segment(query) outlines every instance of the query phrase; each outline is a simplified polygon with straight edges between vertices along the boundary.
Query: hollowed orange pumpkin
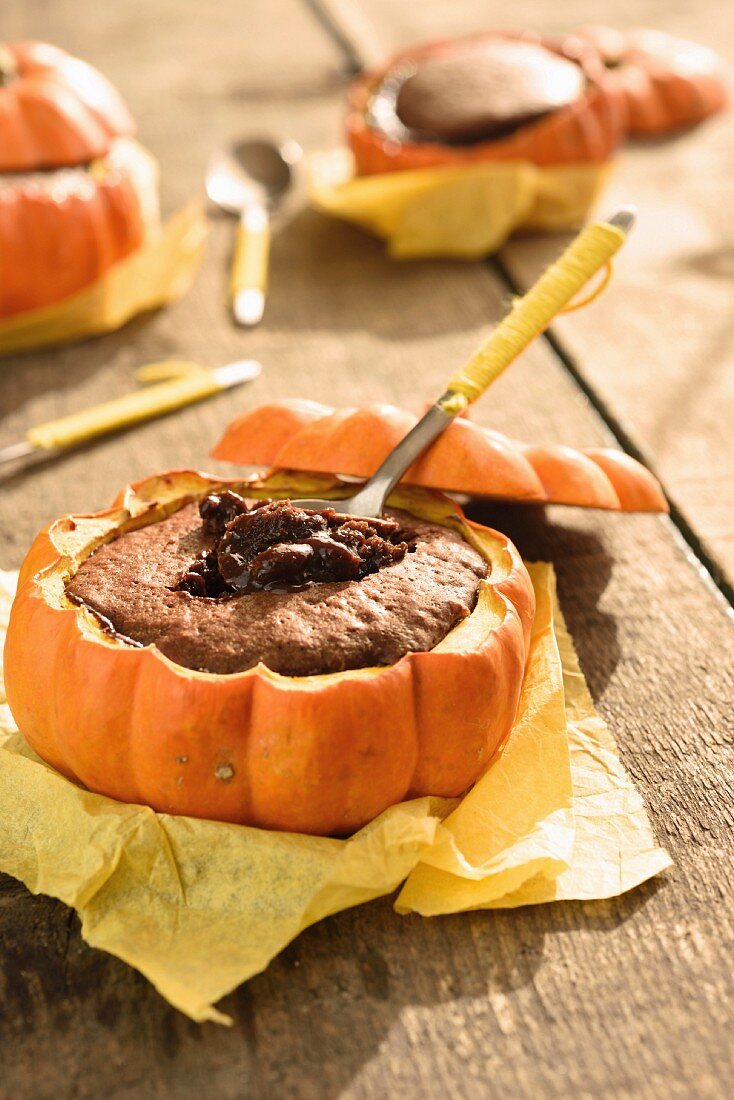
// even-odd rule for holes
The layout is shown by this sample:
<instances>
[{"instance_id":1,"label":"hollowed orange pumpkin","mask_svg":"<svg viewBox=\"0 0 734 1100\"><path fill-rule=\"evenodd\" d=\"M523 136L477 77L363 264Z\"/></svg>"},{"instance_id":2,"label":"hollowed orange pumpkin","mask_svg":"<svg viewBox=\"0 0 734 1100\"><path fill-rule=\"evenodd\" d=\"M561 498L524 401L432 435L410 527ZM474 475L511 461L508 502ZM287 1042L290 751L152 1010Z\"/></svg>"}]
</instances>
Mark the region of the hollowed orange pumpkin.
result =
<instances>
[{"instance_id":1,"label":"hollowed orange pumpkin","mask_svg":"<svg viewBox=\"0 0 734 1100\"><path fill-rule=\"evenodd\" d=\"M631 137L651 137L663 135L692 127L723 108L728 99L723 62L711 49L655 30L640 28L628 31L621 31L605 26L586 27L579 33L601 56L608 71L608 80L623 94L627 115L627 131Z\"/></svg>"},{"instance_id":2,"label":"hollowed orange pumpkin","mask_svg":"<svg viewBox=\"0 0 734 1100\"><path fill-rule=\"evenodd\" d=\"M355 158L357 174L364 175L425 167L471 164L480 161L524 160L543 166L588 162L601 163L608 160L623 138L624 112L621 96L605 79L603 67L591 51L584 51L577 37L553 37L524 32L503 31L435 42L406 50L397 55L382 69L363 73L352 83L348 92L345 124L347 140ZM370 123L369 112L372 96L390 72L400 66L464 49L469 45L497 39L520 40L540 44L555 53L575 61L582 67L586 81L585 90L576 102L525 124L506 136L467 145L456 145L431 141L396 141Z\"/></svg>"},{"instance_id":3,"label":"hollowed orange pumpkin","mask_svg":"<svg viewBox=\"0 0 734 1100\"><path fill-rule=\"evenodd\" d=\"M300 678L280 676L261 665L242 674L222 675L194 672L172 663L153 646L134 648L105 633L90 612L69 602L64 584L95 547L123 532L158 520L223 483L197 473L175 472L150 478L123 492L116 505L101 514L60 518L38 536L24 564L10 618L5 653L5 677L9 704L21 731L38 754L65 775L111 797L168 812L316 834L346 834L403 798L428 794L457 796L480 776L507 735L514 720L527 654L535 601L530 580L515 548L502 534L469 523L448 499L419 490L400 490L394 503L418 516L454 527L487 559L491 571L481 586L476 609L430 652L408 654L391 666ZM290 485L292 495L323 493L324 484L309 480ZM272 496L275 490L266 483L247 483L247 495Z\"/></svg>"},{"instance_id":4,"label":"hollowed orange pumpkin","mask_svg":"<svg viewBox=\"0 0 734 1100\"><path fill-rule=\"evenodd\" d=\"M91 165L27 174L0 175L0 318L58 302L88 285L136 248L158 227L157 173L155 162L137 143L122 138L115 142L109 153Z\"/></svg>"},{"instance_id":5,"label":"hollowed orange pumpkin","mask_svg":"<svg viewBox=\"0 0 734 1100\"><path fill-rule=\"evenodd\" d=\"M70 55L58 47L43 42L21 42L0 45L0 172L21 172L44 168L85 164L107 153L114 138L131 135L134 130L133 120L121 96L106 78L90 65Z\"/></svg>"},{"instance_id":6,"label":"hollowed orange pumpkin","mask_svg":"<svg viewBox=\"0 0 734 1100\"><path fill-rule=\"evenodd\" d=\"M622 451L595 447L580 451L564 446L522 444L460 416L406 473L403 483L477 496L543 503L554 503L626 511L668 511L667 501L656 479L646 468ZM370 477L387 455L415 424L417 417L392 405L378 405L337 410L311 401L287 400L257 407L234 419L212 451L212 457L226 462L285 470L340 474L363 478Z\"/></svg>"}]
</instances>

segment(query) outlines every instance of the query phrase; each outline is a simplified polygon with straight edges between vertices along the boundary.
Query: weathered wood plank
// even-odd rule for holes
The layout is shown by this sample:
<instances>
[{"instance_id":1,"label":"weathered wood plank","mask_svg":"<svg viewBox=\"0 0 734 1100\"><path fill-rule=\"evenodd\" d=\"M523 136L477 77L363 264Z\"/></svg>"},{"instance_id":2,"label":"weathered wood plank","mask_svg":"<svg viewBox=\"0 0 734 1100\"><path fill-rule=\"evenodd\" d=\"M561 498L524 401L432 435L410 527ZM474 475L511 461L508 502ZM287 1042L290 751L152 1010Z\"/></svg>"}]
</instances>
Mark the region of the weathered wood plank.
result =
<instances>
[{"instance_id":1,"label":"weathered wood plank","mask_svg":"<svg viewBox=\"0 0 734 1100\"><path fill-rule=\"evenodd\" d=\"M639 206L639 225L617 262L615 279L607 294L603 319L593 312L558 321L553 331L603 405L653 463L671 496L730 585L734 582L734 453L729 440L729 425L734 417L734 354L731 349L730 301L734 232L729 215L730 181L734 172L734 114L730 113L674 140L629 146L622 154L602 203L605 210L630 201ZM517 22L546 31L566 30L585 23L611 22L618 26L648 24L710 45L734 64L734 8L710 0L691 10L690 5L616 0L613 5L573 0L553 9L543 0L529 0L512 13ZM365 52L371 61L413 41L483 29L492 24L492 14L477 0L461 0L453 5L427 4L414 0L396 6L387 0L326 0L328 8L349 27L369 26ZM559 249L559 240L535 238L513 240L501 255L515 284L527 287Z\"/></svg>"},{"instance_id":2,"label":"weathered wood plank","mask_svg":"<svg viewBox=\"0 0 734 1100\"><path fill-rule=\"evenodd\" d=\"M677 864L665 878L612 903L555 906L436 919L397 918L386 900L339 915L306 932L269 969L226 1000L235 1028L196 1027L167 1007L145 981L118 961L85 947L66 908L4 879L0 884L0 1096L182 1098L452 1096L720 1097L734 1068L730 1046L732 910L731 706L734 635L719 599L701 582L666 520L493 507L476 513L514 535L527 557L553 559L559 572L562 601L597 703L619 737L621 751ZM230 328L222 302L230 226L217 221L202 277L186 302L119 335L68 351L29 356L1 365L8 434L45 416L129 389L133 367L148 359L185 354L213 363L244 354L260 356L266 368L257 384L7 481L2 487L0 565L15 564L37 526L60 511L104 504L123 481L164 465L204 463L209 444L235 409L270 397L296 393L335 403L383 399L416 406L432 395L503 308L504 290L484 267L466 264L389 264L378 245L348 228L300 211L297 201L275 239L272 295L263 327L247 335ZM58 0L47 34L100 61L125 86L131 55L139 59L137 106L144 132L159 118L156 146L179 201L197 186L209 141L248 124L247 101L232 104L213 69L205 114L193 89L168 79L169 53L144 41L170 6L150 3L91 22L92 6ZM312 42L294 4L278 1L255 33L240 38L242 72L257 73L268 122L315 146L333 140L339 114L338 60L325 37ZM521 437L589 444L606 440L603 426L546 347L538 346L499 383L477 417ZM201 57L227 50L242 9L233 2L217 5L217 26L176 6L177 64L201 72ZM256 57L290 57L298 38L311 66L292 98L282 93L284 61L263 72ZM14 34L38 34L48 8L40 3L13 8ZM167 135L163 124L170 114L186 138ZM155 104L141 91L145 84L159 88Z\"/></svg>"},{"instance_id":3,"label":"weathered wood plank","mask_svg":"<svg viewBox=\"0 0 734 1100\"><path fill-rule=\"evenodd\" d=\"M616 273L605 300L605 321L581 315L572 327L564 317L555 327L558 339L601 401L651 459L670 494L730 583L734 580L734 557L731 540L734 505L734 455L728 434L734 413L734 354L731 347L731 263L734 241L724 202L734 164L731 153L734 124L729 120L715 121L701 131L650 151L642 148L626 151L604 199L609 208L632 198L640 210L638 227L615 265ZM531 247L527 240L516 240L508 246L502 256L514 281L520 286L531 283L545 257L552 255L559 243L548 241Z\"/></svg>"}]
</instances>

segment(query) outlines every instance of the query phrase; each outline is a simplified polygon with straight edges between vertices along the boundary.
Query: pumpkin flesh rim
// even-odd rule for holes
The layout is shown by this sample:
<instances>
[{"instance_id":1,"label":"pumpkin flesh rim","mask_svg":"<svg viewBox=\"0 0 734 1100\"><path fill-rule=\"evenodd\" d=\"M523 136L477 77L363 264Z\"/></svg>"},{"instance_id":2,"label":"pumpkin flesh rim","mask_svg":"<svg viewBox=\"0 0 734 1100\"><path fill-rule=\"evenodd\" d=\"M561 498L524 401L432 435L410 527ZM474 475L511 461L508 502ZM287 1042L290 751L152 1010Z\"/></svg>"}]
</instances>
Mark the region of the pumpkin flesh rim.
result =
<instances>
[{"instance_id":1,"label":"pumpkin flesh rim","mask_svg":"<svg viewBox=\"0 0 734 1100\"><path fill-rule=\"evenodd\" d=\"M262 663L240 672L222 673L191 669L177 663L160 651L154 643L129 645L122 635L105 630L92 608L71 600L66 593L66 586L83 562L101 546L131 531L162 521L209 492L227 488L256 499L288 497L282 484L268 486L268 482L215 478L203 477L201 494L188 492L149 503L140 513L132 514L128 508L112 508L88 516L76 515L62 517L48 527L48 538L59 556L29 578L35 592L48 607L59 612L75 614L80 634L87 640L127 653L148 652L175 674L185 679L232 681L257 675L281 684L290 683L299 688L316 689L325 681L360 679L379 676L410 659L415 653L411 650L391 664L300 676L290 676L275 672ZM509 578L513 570L512 556L498 534L464 519L458 507L438 493L411 487L409 493L399 487L390 497L388 503L420 518L454 529L482 556L488 567L487 577L480 579L476 603L469 614L452 628L429 650L414 652L423 656L433 653L471 654L502 623L507 610L507 604L495 590L496 585ZM65 552L63 535L71 522L76 533L80 520L87 520L84 545L70 554ZM339 487L329 484L318 487L325 498L338 502ZM436 512L436 505L440 505L440 519ZM96 525L102 529L92 534Z\"/></svg>"}]
</instances>

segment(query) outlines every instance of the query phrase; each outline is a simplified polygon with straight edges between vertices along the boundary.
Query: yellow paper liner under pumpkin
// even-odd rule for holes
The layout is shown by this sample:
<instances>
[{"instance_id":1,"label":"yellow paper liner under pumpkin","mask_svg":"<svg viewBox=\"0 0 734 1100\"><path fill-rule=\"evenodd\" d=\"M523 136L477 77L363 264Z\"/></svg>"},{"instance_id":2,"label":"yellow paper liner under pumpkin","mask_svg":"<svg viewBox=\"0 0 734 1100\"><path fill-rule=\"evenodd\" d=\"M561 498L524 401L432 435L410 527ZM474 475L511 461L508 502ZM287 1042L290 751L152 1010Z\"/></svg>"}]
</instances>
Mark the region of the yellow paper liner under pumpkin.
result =
<instances>
[{"instance_id":1,"label":"yellow paper liner under pumpkin","mask_svg":"<svg viewBox=\"0 0 734 1100\"><path fill-rule=\"evenodd\" d=\"M0 870L22 880L32 892L55 896L79 911L85 940L138 968L168 1001L195 1020L232 1021L212 1006L218 999L261 970L303 929L328 915L393 891L407 877L397 904L398 911L453 912L469 908L515 906L552 900L607 898L627 891L671 865L668 856L656 844L640 797L619 761L612 735L595 713L558 608L551 567L531 566L538 608L517 721L504 750L480 782L462 801L424 798L394 806L348 840L309 837L162 814L88 793L36 758L15 728L0 685ZM6 621L16 577L0 574L0 631Z\"/></svg>"},{"instance_id":2,"label":"yellow paper liner under pumpkin","mask_svg":"<svg viewBox=\"0 0 734 1100\"><path fill-rule=\"evenodd\" d=\"M351 154L343 148L312 156L309 163L309 194L312 205L320 212L349 222L385 240L392 259L413 259L437 257L479 259L498 250L512 234L520 230L558 232L581 226L607 180L610 165L589 163L542 168L527 161L485 162L465 166L433 167L355 177Z\"/></svg>"}]
</instances>

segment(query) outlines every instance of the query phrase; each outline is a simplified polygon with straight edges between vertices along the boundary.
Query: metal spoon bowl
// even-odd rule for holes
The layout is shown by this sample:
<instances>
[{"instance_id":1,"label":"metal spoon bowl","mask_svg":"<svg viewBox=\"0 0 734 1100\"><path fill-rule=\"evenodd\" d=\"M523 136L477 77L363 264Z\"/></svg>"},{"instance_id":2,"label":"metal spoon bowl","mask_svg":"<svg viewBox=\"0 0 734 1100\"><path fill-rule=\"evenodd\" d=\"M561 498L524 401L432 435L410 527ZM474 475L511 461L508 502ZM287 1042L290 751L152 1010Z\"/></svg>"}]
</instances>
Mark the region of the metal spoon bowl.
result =
<instances>
[{"instance_id":1,"label":"metal spoon bowl","mask_svg":"<svg viewBox=\"0 0 734 1100\"><path fill-rule=\"evenodd\" d=\"M235 142L228 147L215 151L208 164L206 176L206 190L211 201L228 213L238 215L252 201L266 202L273 207L282 198L292 185L294 177L294 168L302 156L302 149L290 138L279 143L268 139L246 139Z\"/></svg>"}]
</instances>

